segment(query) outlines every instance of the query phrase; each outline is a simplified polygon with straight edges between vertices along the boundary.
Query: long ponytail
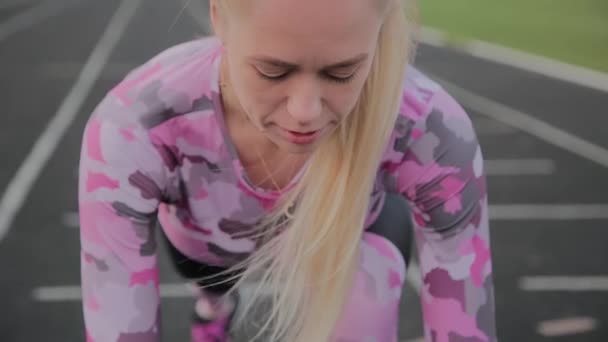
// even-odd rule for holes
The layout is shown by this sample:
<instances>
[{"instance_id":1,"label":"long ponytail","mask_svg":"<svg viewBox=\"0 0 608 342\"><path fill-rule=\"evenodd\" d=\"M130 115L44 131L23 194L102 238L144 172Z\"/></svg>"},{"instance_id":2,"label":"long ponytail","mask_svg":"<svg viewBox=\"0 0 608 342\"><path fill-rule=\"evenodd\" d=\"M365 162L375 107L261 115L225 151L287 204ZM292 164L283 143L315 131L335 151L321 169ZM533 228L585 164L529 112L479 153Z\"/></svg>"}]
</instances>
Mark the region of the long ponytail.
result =
<instances>
[{"instance_id":1,"label":"long ponytail","mask_svg":"<svg viewBox=\"0 0 608 342\"><path fill-rule=\"evenodd\" d=\"M402 94L403 77L408 63L412 57L414 25L406 16L406 10L411 11L413 7L398 0L393 0L394 7L387 13L380 34L371 70L359 100L353 111L336 131L314 153L303 176L297 185L284 195L275 209L259 226L264 242L248 259L234 267L243 271L237 285L254 280L257 285L253 292L253 299L260 299L270 290L272 294L270 313L258 336L264 333L271 342L280 340L301 342L328 341L341 314L345 299L349 293L358 260L358 249L378 166L395 123ZM241 318L245 317L252 307L245 307Z\"/></svg>"}]
</instances>

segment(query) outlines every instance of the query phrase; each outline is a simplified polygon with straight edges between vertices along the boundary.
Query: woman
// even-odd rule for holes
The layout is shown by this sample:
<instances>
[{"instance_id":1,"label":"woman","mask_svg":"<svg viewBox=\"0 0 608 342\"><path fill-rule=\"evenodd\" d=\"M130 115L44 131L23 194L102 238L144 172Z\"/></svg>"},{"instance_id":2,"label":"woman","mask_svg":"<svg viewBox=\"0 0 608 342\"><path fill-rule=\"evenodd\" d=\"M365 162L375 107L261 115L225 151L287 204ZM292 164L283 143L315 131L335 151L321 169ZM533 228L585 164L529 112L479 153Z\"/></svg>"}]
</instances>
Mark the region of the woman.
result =
<instances>
[{"instance_id":1,"label":"woman","mask_svg":"<svg viewBox=\"0 0 608 342\"><path fill-rule=\"evenodd\" d=\"M274 294L269 318L262 330L270 340L301 341L397 341L398 312L408 254L408 230L413 227L423 280L421 299L427 341L495 341L493 288L492 284L486 188L482 157L472 126L465 112L443 89L408 64L414 54L411 39L414 27L404 14L408 9L398 0L260 0L256 1L210 0L210 11L215 35L170 48L132 72L102 100L90 119L84 134L80 172L80 192L83 303L88 341L160 341L160 315L155 230L158 222L178 270L199 284L192 331L192 341L224 341L237 304L236 287L254 278L259 286L253 297L259 299L262 288Z\"/></svg>"}]
</instances>

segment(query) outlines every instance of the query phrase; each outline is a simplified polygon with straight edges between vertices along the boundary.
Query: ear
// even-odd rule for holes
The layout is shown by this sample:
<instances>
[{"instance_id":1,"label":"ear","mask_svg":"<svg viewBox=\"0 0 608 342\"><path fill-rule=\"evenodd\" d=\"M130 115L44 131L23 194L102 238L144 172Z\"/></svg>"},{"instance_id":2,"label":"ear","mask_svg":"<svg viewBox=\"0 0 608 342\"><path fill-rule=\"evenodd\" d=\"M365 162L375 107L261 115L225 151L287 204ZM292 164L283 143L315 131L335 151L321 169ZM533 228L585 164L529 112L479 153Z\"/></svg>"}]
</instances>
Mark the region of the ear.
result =
<instances>
[{"instance_id":1,"label":"ear","mask_svg":"<svg viewBox=\"0 0 608 342\"><path fill-rule=\"evenodd\" d=\"M210 8L209 9L210 17L213 30L214 34L219 37L221 41L224 41L224 27L225 25L223 15L220 8L217 2L223 0L210 0L209 3Z\"/></svg>"}]
</instances>

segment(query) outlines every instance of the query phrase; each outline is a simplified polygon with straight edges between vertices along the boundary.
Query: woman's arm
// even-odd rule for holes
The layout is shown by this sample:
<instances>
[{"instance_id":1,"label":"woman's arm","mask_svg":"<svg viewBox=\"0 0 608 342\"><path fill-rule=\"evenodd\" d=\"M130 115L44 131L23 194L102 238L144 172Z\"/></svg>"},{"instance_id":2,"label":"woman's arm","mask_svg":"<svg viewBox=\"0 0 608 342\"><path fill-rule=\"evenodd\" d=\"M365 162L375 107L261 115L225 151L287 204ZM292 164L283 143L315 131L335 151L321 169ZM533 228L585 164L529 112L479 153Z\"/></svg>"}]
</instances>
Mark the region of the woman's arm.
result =
<instances>
[{"instance_id":1,"label":"woman's arm","mask_svg":"<svg viewBox=\"0 0 608 342\"><path fill-rule=\"evenodd\" d=\"M457 341L496 341L494 296L492 274L486 182L481 151L470 119L460 105L442 89L430 99L431 113L414 125L409 143L397 171L399 191L410 200L414 213L416 242L423 282L421 297L426 340L438 342Z\"/></svg>"},{"instance_id":2,"label":"woman's arm","mask_svg":"<svg viewBox=\"0 0 608 342\"><path fill-rule=\"evenodd\" d=\"M163 164L147 137L147 131L123 127L106 119L100 119L94 116L87 124L82 145L79 178L79 207L81 226L81 274L83 297L83 304L87 341L102 342L160 342L160 308L159 285L154 227L156 223L156 212L161 196L165 174ZM121 110L111 99L107 99L96 111Z\"/></svg>"}]
</instances>

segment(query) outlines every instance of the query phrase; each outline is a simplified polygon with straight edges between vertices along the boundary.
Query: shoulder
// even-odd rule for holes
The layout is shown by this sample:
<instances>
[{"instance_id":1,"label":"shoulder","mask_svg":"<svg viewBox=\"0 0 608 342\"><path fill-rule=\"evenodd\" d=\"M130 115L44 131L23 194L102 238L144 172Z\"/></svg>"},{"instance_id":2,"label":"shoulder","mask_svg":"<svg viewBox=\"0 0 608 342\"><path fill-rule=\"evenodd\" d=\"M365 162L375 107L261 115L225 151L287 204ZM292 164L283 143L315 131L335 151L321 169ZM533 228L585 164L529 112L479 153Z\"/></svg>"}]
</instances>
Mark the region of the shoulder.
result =
<instances>
[{"instance_id":1,"label":"shoulder","mask_svg":"<svg viewBox=\"0 0 608 342\"><path fill-rule=\"evenodd\" d=\"M181 131L173 126L180 122L187 131L190 121L197 120L210 125L199 125L201 130L214 128L213 122L206 120L213 109L213 99L218 92L216 78L216 62L220 46L211 37L181 44L163 51L132 71L105 95L89 116L83 134L83 156L112 165L144 165L146 170L156 170L165 164L172 171L174 166L173 146ZM199 133L188 136L198 143ZM149 172L156 174L164 174L160 171ZM182 118L185 120L172 120L175 118Z\"/></svg>"},{"instance_id":2,"label":"shoulder","mask_svg":"<svg viewBox=\"0 0 608 342\"><path fill-rule=\"evenodd\" d=\"M403 89L399 111L393 135L396 140L392 147L394 151L403 153L415 142L420 139L431 136L438 138L448 135L458 135L468 139L475 137L475 133L469 116L459 102L439 84L421 71L410 65L404 78Z\"/></svg>"},{"instance_id":3,"label":"shoulder","mask_svg":"<svg viewBox=\"0 0 608 342\"><path fill-rule=\"evenodd\" d=\"M429 115L435 112L442 112L451 117L461 117L466 120L469 117L457 100L439 84L421 71L410 65L404 78L401 105L399 111L399 116L415 122L427 120Z\"/></svg>"},{"instance_id":4,"label":"shoulder","mask_svg":"<svg viewBox=\"0 0 608 342\"><path fill-rule=\"evenodd\" d=\"M207 37L171 46L130 71L126 76L108 91L92 113L94 119L112 123L118 126L138 127L147 130L152 128L176 116L185 114L196 109L212 108L213 93L218 94L217 84L218 70L217 66L221 47L218 40L213 37Z\"/></svg>"},{"instance_id":5,"label":"shoulder","mask_svg":"<svg viewBox=\"0 0 608 342\"><path fill-rule=\"evenodd\" d=\"M420 71L410 66L404 79L401 103L393 132L386 145L379 170L381 175L383 170L388 170L392 172L405 166L408 171L406 178L432 179L432 174L428 172L433 165L442 165L448 167L468 167L472 165L480 166L479 161L481 157L479 143L471 120L468 114L455 98L445 90L442 86Z\"/></svg>"},{"instance_id":6,"label":"shoulder","mask_svg":"<svg viewBox=\"0 0 608 342\"><path fill-rule=\"evenodd\" d=\"M428 191L436 191L435 184L449 185L452 180L448 175L453 175L459 182L469 179L478 179L478 188L480 193L484 191L483 177L483 164L481 150L472 122L468 114L455 98L442 87L418 70L410 69L404 83L402 102L391 139L387 145L379 170L381 176L387 170L392 176L383 181L391 189L396 189L400 192L413 191L409 196L421 198L430 194Z\"/></svg>"}]
</instances>

